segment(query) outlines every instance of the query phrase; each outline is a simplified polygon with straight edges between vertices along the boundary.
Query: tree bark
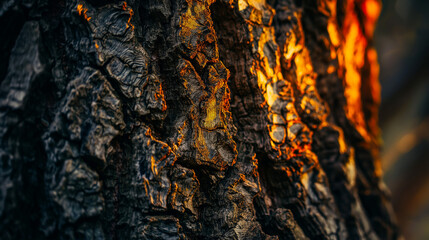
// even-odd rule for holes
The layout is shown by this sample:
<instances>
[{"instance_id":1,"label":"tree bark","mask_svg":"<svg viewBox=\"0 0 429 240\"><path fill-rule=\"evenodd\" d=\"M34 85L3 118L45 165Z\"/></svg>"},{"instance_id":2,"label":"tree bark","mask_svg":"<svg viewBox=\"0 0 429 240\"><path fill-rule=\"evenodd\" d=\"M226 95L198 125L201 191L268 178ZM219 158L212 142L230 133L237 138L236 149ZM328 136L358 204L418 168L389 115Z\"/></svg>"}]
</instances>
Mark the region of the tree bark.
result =
<instances>
[{"instance_id":1,"label":"tree bark","mask_svg":"<svg viewBox=\"0 0 429 240\"><path fill-rule=\"evenodd\" d=\"M397 239L399 235L392 216L387 191L382 182L378 153L380 144L377 123L379 95L377 55L372 46L372 31L381 6L378 0L208 0L84 1L28 1L8 0L0 4L1 41L0 93L0 239Z\"/></svg>"}]
</instances>

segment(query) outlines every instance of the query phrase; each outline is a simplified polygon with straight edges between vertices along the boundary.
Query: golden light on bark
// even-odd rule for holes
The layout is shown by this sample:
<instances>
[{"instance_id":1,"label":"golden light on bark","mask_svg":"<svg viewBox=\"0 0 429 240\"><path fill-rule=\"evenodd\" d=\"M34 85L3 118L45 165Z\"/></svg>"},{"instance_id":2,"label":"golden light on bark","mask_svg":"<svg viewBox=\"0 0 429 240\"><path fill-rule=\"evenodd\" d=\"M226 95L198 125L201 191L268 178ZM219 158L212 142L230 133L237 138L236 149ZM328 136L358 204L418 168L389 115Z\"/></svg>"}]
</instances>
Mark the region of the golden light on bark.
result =
<instances>
[{"instance_id":1,"label":"golden light on bark","mask_svg":"<svg viewBox=\"0 0 429 240\"><path fill-rule=\"evenodd\" d=\"M311 150L313 132L326 126L336 129L340 135L338 140L341 153L354 152L353 147L348 145L342 129L334 124L328 123L326 119L330 111L325 102L320 98L316 84L318 73L314 70L310 53L306 46L304 30L301 21L301 11L293 12L297 26L287 32L282 50L274 34L274 28L269 25L259 25L262 17L256 14L265 11L270 11L276 14L264 1L239 1L240 10L251 8L255 16L250 15L251 23L248 28L251 39L255 39L254 48L259 57L253 64L251 71L257 78L258 85L265 100L261 107L267 107L269 122L267 127L271 142L271 147L278 152L278 156L286 155L287 160L295 156L307 155L317 163L317 157ZM326 74L336 75L343 83L345 103L343 107L345 116L363 140L362 144L375 146L370 148L375 161L375 175L380 176L381 170L378 154L379 135L376 112L380 99L380 87L378 81L378 71L377 54L370 44L375 22L379 14L381 5L379 1L375 0L358 1L348 0L346 6L346 13L343 25L339 26L336 14L337 1L326 1L324 6L320 8L328 17L326 31L329 37L327 44L330 50L330 58L338 63L329 65L326 69ZM310 113L315 115L319 124L310 124L302 120L302 116ZM364 22L360 21L355 9L359 7L364 16ZM364 98L370 98L374 106L364 106ZM286 118L278 111L280 105L286 108ZM369 74L363 75L366 66L369 70ZM371 116L366 116L365 110L369 109ZM273 54L275 62L268 60L273 58ZM286 66L290 69L281 69ZM268 49L273 49L270 54ZM261 28L258 33L257 28ZM354 163L354 159L349 160Z\"/></svg>"},{"instance_id":2,"label":"golden light on bark","mask_svg":"<svg viewBox=\"0 0 429 240\"><path fill-rule=\"evenodd\" d=\"M357 17L352 15L347 18L345 26L343 28L343 33L345 37L345 40L343 48L344 57L345 79L344 77L345 96L347 103L345 111L348 119L354 124L357 130L366 141L369 141L369 135L367 131L362 109L361 90L361 69L363 68L367 43L359 27L359 23Z\"/></svg>"},{"instance_id":3,"label":"golden light on bark","mask_svg":"<svg viewBox=\"0 0 429 240\"><path fill-rule=\"evenodd\" d=\"M87 14L88 9L84 7L83 8L83 4L78 4L77 7L77 11L80 16L83 16L86 21L90 21L91 17L88 17Z\"/></svg>"}]
</instances>

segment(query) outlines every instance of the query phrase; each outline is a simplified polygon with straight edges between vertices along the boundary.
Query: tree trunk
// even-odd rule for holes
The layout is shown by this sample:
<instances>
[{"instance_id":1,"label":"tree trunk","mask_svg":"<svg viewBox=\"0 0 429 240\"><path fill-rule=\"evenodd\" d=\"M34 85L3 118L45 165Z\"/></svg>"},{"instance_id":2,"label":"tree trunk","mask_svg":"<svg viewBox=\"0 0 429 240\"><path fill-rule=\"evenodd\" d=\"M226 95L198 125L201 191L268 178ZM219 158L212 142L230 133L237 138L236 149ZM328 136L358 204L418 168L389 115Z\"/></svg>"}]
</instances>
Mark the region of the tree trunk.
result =
<instances>
[{"instance_id":1,"label":"tree trunk","mask_svg":"<svg viewBox=\"0 0 429 240\"><path fill-rule=\"evenodd\" d=\"M377 55L372 46L372 33L380 8L379 0L207 0L155 0L119 2L102 0L38 1L7 0L0 4L1 41L0 88L0 239L395 239L399 237L390 209L388 196L381 180L377 118L379 95Z\"/></svg>"}]
</instances>

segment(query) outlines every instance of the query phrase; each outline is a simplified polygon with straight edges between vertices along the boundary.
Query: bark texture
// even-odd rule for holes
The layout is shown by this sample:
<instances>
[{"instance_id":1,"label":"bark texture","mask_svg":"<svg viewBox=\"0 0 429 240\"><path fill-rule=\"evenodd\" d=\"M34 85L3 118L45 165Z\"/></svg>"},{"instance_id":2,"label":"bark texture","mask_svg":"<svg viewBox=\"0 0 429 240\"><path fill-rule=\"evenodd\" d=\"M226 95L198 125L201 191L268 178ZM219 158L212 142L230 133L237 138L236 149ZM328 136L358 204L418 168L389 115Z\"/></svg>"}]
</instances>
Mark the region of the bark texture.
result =
<instances>
[{"instance_id":1,"label":"bark texture","mask_svg":"<svg viewBox=\"0 0 429 240\"><path fill-rule=\"evenodd\" d=\"M372 46L372 33L380 8L378 0L280 0L276 1L250 0L182 0L110 1L104 0L32 1L7 0L0 4L1 41L0 92L0 239L395 239L399 237L391 212L387 192L381 180L377 118L379 98L377 55Z\"/></svg>"}]
</instances>

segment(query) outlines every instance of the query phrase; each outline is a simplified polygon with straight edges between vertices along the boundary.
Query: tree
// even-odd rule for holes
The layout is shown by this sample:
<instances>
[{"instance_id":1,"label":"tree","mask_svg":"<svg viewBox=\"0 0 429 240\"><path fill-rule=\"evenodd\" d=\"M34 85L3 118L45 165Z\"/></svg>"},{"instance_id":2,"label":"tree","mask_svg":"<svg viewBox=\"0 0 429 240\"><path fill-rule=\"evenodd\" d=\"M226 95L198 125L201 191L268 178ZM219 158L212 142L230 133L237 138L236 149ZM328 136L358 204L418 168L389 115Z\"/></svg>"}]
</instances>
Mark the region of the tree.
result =
<instances>
[{"instance_id":1,"label":"tree","mask_svg":"<svg viewBox=\"0 0 429 240\"><path fill-rule=\"evenodd\" d=\"M377 118L379 95L377 55L372 46L372 33L381 5L377 0L246 0L188 0L104 1L96 0L46 1L23 1L11 0L2 2L0 11L2 56L0 70L0 179L0 239L395 239L399 237L391 212L387 192L381 180Z\"/></svg>"}]
</instances>

